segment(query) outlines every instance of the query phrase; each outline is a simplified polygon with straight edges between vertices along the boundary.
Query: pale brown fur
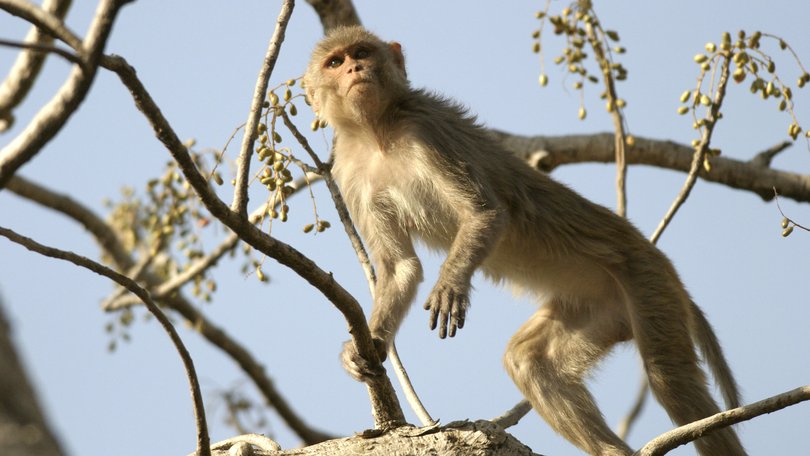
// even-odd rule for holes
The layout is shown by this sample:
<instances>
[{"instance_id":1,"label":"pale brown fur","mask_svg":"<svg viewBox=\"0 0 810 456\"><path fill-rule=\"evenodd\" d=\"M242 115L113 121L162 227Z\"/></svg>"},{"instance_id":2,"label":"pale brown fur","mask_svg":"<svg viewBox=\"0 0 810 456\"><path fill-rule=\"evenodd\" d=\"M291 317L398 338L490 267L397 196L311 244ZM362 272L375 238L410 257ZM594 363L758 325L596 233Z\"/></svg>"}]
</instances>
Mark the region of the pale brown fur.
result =
<instances>
[{"instance_id":1,"label":"pale brown fur","mask_svg":"<svg viewBox=\"0 0 810 456\"><path fill-rule=\"evenodd\" d=\"M383 356L414 298L423 271L412 244L414 239L449 252L425 306L430 312L430 326L443 338L462 328L469 301L470 279L479 267L493 280L504 281L535 296L542 306L511 339L504 358L507 371L533 406L557 432L592 455L629 455L633 451L609 429L582 380L591 368L617 343L635 338L654 394L677 424L684 424L720 411L708 390L694 345L700 346L730 406L738 406L738 391L711 327L689 297L671 263L628 222L533 169L503 149L465 111L452 102L409 85L399 44L384 42L360 27L336 29L317 46L304 79L308 97L318 115L335 127L334 174L354 220L369 247L378 275L370 328ZM695 441L701 455L742 455L746 454L732 429L723 429ZM358 356L352 344L344 346L343 363L356 379L372 374L368 363Z\"/></svg>"}]
</instances>

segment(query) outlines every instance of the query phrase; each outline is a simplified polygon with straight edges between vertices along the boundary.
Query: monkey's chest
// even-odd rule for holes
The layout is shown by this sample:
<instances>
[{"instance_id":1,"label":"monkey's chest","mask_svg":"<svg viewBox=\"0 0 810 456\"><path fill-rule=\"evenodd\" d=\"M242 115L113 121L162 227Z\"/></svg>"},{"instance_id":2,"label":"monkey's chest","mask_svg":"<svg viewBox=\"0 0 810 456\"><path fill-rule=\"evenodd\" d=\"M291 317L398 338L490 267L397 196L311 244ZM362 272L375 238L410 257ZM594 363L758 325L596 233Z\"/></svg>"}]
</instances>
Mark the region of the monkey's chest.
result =
<instances>
[{"instance_id":1,"label":"monkey's chest","mask_svg":"<svg viewBox=\"0 0 810 456\"><path fill-rule=\"evenodd\" d=\"M421 172L423 167L412 160L400 160L389 157L377 157L372 155L363 160L341 160L337 157L334 170L335 177L356 223L364 234L387 225L403 229L412 235L420 238L433 248L446 248L457 231L457 219L454 208L444 196L441 186L425 172Z\"/></svg>"}]
</instances>

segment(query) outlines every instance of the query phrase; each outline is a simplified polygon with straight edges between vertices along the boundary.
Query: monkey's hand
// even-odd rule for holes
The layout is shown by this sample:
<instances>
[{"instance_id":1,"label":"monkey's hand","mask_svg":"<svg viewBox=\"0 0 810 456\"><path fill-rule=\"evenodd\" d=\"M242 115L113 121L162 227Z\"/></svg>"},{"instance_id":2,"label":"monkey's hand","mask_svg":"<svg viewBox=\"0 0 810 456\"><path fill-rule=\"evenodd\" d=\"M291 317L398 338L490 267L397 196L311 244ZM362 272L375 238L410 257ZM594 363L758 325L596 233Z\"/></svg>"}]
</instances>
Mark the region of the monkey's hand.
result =
<instances>
[{"instance_id":1,"label":"monkey's hand","mask_svg":"<svg viewBox=\"0 0 810 456\"><path fill-rule=\"evenodd\" d=\"M436 329L438 323L439 328L439 338L444 339L447 335L454 337L457 329L463 328L465 320L467 308L469 307L469 285L461 287L452 285L440 280L433 289L423 308L430 311L429 323L431 331Z\"/></svg>"},{"instance_id":2,"label":"monkey's hand","mask_svg":"<svg viewBox=\"0 0 810 456\"><path fill-rule=\"evenodd\" d=\"M344 369L355 379L359 381L364 381L368 378L386 374L381 364L386 359L387 351L387 345L382 339L376 338L372 338L380 363L379 365L360 356L352 340L344 341L341 359Z\"/></svg>"}]
</instances>

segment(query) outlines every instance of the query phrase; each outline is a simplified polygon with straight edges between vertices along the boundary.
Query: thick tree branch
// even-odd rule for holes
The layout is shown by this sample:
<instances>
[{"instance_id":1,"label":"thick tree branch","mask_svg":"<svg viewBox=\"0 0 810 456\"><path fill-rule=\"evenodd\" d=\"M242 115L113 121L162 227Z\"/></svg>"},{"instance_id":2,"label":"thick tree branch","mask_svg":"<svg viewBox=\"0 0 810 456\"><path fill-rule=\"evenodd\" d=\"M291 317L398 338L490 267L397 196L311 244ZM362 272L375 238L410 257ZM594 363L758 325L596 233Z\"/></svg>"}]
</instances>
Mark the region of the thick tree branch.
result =
<instances>
[{"instance_id":1,"label":"thick tree branch","mask_svg":"<svg viewBox=\"0 0 810 456\"><path fill-rule=\"evenodd\" d=\"M558 166L575 163L595 162L610 163L615 159L614 152L613 135L605 133L586 135L554 136L531 136L515 135L492 129L491 132L504 143L505 147L534 166L545 171L550 171ZM702 168L697 175L705 181L720 183L732 188L753 192L766 201L773 199L773 187L777 188L780 195L801 202L810 202L810 176L772 169L762 165L761 161L743 161L721 156L712 158L712 168L709 174ZM627 149L626 159L629 164L641 164L685 172L689 171L694 152L692 147L669 141L635 137L635 145ZM781 146L793 144L785 141Z\"/></svg>"},{"instance_id":2,"label":"thick tree branch","mask_svg":"<svg viewBox=\"0 0 810 456\"><path fill-rule=\"evenodd\" d=\"M236 186L234 192L234 197L231 209L242 216L247 218L248 185L250 174L250 159L252 155L258 127L269 79L273 71L282 44L284 40L286 28L291 16L294 6L294 0L285 0L283 4L277 20L276 27L272 36L258 77L248 118L245 127L243 141L237 164Z\"/></svg>"},{"instance_id":3,"label":"thick tree branch","mask_svg":"<svg viewBox=\"0 0 810 456\"><path fill-rule=\"evenodd\" d=\"M42 245L29 238L20 235L4 227L0 227L0 235L32 251L48 257L67 261L108 278L137 295L166 332L182 360L191 391L197 428L197 455L202 456L210 456L210 443L203 402L198 379L191 357L175 329L167 317L152 299L149 293L129 278L107 267L74 253Z\"/></svg>"},{"instance_id":4,"label":"thick tree branch","mask_svg":"<svg viewBox=\"0 0 810 456\"><path fill-rule=\"evenodd\" d=\"M83 101L94 79L98 60L102 53L116 16L124 1L120 0L102 0L81 48L87 53L83 66L74 66L68 79L53 98L40 110L25 129L10 143L0 150L0 189L4 188L10 179L20 167L35 156L56 134ZM3 0L13 4L20 3L15 1Z\"/></svg>"}]
</instances>

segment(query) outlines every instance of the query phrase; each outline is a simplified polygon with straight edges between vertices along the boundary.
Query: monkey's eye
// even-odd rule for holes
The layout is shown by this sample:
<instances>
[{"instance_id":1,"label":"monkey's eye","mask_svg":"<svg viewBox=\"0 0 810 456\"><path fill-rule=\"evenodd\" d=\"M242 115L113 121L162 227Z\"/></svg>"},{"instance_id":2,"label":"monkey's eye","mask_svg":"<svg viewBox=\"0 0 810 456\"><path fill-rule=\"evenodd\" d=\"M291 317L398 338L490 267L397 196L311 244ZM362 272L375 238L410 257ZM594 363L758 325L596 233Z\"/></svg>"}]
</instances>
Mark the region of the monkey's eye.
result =
<instances>
[{"instance_id":1,"label":"monkey's eye","mask_svg":"<svg viewBox=\"0 0 810 456\"><path fill-rule=\"evenodd\" d=\"M329 68L335 68L339 67L343 62L343 59L339 57L331 57L327 62L326 66Z\"/></svg>"}]
</instances>

